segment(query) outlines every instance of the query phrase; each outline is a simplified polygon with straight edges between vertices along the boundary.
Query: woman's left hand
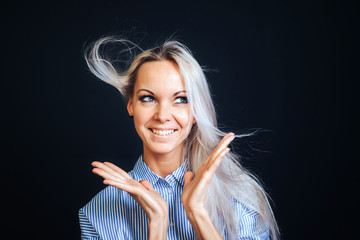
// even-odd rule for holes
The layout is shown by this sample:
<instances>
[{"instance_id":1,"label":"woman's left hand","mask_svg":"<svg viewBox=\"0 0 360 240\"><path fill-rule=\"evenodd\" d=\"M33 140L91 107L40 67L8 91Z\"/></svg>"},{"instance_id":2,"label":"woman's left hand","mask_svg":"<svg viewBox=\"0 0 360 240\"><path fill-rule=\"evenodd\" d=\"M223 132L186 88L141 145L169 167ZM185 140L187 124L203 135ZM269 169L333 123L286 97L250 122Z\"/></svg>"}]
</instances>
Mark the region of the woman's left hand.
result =
<instances>
[{"instance_id":1,"label":"woman's left hand","mask_svg":"<svg viewBox=\"0 0 360 240\"><path fill-rule=\"evenodd\" d=\"M203 219L208 214L205 208L205 202L207 193L213 176L216 170L219 166L223 158L229 151L228 145L235 138L233 133L230 133L225 136L203 164L198 170L195 176L193 172L189 171L184 174L184 186L182 195L181 200L185 209L188 218L190 222L193 226L199 238L202 239L200 232L204 232L204 229L200 229L199 223L197 220L198 216Z\"/></svg>"}]
</instances>

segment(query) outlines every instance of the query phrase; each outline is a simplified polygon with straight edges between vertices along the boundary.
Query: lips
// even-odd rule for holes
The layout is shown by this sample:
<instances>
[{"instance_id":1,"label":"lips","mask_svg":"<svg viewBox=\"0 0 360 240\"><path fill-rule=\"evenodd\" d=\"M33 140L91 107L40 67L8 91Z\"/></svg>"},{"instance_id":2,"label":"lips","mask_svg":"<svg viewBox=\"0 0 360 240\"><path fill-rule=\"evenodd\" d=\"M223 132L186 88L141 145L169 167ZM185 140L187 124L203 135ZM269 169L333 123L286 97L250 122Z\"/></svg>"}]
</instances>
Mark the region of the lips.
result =
<instances>
[{"instance_id":1,"label":"lips","mask_svg":"<svg viewBox=\"0 0 360 240\"><path fill-rule=\"evenodd\" d=\"M155 134L161 136L167 136L172 134L176 131L178 130L174 129L154 129L150 128L149 130L150 130Z\"/></svg>"}]
</instances>

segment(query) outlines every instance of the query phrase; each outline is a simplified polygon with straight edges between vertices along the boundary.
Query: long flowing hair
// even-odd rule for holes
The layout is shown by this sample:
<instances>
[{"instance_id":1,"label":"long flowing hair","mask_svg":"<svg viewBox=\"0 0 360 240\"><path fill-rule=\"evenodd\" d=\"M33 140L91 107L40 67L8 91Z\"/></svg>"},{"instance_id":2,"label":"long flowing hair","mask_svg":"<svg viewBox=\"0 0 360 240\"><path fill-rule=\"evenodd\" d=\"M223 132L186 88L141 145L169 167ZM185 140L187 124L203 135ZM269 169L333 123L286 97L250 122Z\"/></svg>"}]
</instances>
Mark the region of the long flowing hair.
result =
<instances>
[{"instance_id":1,"label":"long flowing hair","mask_svg":"<svg viewBox=\"0 0 360 240\"><path fill-rule=\"evenodd\" d=\"M196 121L188 137L185 141L183 151L183 159L189 159L189 169L195 173L216 147L221 139L226 133L218 129L216 113L211 96L209 87L203 70L185 45L175 40L167 40L161 45L145 51L135 44L128 40L115 37L103 37L88 46L85 50L85 58L88 66L92 73L102 80L118 89L127 101L133 96L134 87L138 71L143 63L151 61L170 60L177 64L184 80L189 104ZM214 175L207 194L206 207L216 228L222 236L226 236L230 239L237 239L237 234L239 230L238 217L233 209L234 200L257 212L259 217L257 227L260 232L264 225L269 228L272 240L278 239L279 231L267 195L256 177L243 168L239 162L240 156L230 151L223 159ZM105 46L120 44L121 49L120 56L126 55L130 63L128 68L120 71L115 65L121 58L110 60L105 51ZM255 133L235 135L239 138L248 136ZM137 50L141 53L133 54Z\"/></svg>"}]
</instances>

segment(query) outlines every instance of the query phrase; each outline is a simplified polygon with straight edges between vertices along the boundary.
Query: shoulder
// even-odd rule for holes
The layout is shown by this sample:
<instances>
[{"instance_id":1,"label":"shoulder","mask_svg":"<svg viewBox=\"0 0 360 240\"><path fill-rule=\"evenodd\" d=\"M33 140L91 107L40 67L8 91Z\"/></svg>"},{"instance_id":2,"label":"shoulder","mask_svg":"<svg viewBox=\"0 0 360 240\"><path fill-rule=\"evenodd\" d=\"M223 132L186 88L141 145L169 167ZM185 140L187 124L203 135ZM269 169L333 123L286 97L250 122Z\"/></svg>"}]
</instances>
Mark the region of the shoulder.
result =
<instances>
[{"instance_id":1,"label":"shoulder","mask_svg":"<svg viewBox=\"0 0 360 240\"><path fill-rule=\"evenodd\" d=\"M79 210L79 219L82 239L98 239L102 238L106 239L105 235L106 236L112 236L112 237L117 235L117 229L112 218L109 214L110 210L112 212L115 205L114 203L119 199L121 199L121 193L116 189L112 187L106 187L94 197L84 207ZM103 225L106 221L107 226ZM106 210L110 207L109 211Z\"/></svg>"},{"instance_id":2,"label":"shoulder","mask_svg":"<svg viewBox=\"0 0 360 240\"><path fill-rule=\"evenodd\" d=\"M91 221L92 218L96 219L107 213L103 210L110 208L110 212L115 206L114 204L119 201L123 201L125 197L123 191L120 190L111 186L108 186L93 197L81 210Z\"/></svg>"},{"instance_id":3,"label":"shoulder","mask_svg":"<svg viewBox=\"0 0 360 240\"><path fill-rule=\"evenodd\" d=\"M123 202L129 201L130 195L126 192L111 186L108 186L101 191L97 194L82 208L81 209L84 214L90 217L91 216L95 215L99 217L104 214L114 210L117 210ZM133 171L129 172L129 174L132 178L133 176Z\"/></svg>"},{"instance_id":4,"label":"shoulder","mask_svg":"<svg viewBox=\"0 0 360 240\"><path fill-rule=\"evenodd\" d=\"M126 192L111 186L108 186L98 193L83 207L79 211L79 213L91 223L97 230L101 229L103 224L111 224L118 221L121 221L127 213L128 206L134 204L131 196ZM133 173L129 171L129 175L133 177Z\"/></svg>"},{"instance_id":5,"label":"shoulder","mask_svg":"<svg viewBox=\"0 0 360 240\"><path fill-rule=\"evenodd\" d=\"M122 237L123 230L128 228L127 223L125 220L129 212L129 208L128 206L133 204L131 196L127 193L111 186L104 189L91 199L92 200L79 210L80 228L81 226L82 236L92 236L96 235L103 239L125 239Z\"/></svg>"},{"instance_id":6,"label":"shoulder","mask_svg":"<svg viewBox=\"0 0 360 240\"><path fill-rule=\"evenodd\" d=\"M259 213L253 209L238 201L235 201L235 207L238 218L239 229L238 236L239 234L239 239L249 239L253 240L262 239L270 239L269 236L269 229L267 225L261 217Z\"/></svg>"}]
</instances>

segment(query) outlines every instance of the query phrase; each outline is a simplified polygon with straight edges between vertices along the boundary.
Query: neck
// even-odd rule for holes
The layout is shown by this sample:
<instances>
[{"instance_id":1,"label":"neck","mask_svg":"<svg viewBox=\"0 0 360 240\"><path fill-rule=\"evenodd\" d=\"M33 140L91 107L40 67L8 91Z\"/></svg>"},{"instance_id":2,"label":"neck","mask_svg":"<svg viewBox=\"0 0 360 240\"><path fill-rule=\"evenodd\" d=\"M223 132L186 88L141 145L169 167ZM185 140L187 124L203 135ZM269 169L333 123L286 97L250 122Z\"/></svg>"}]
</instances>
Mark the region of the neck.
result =
<instances>
[{"instance_id":1,"label":"neck","mask_svg":"<svg viewBox=\"0 0 360 240\"><path fill-rule=\"evenodd\" d=\"M181 165L182 161L181 159L182 155L182 147L174 150L172 152L166 153L155 153L150 151L144 147L144 150L143 159L146 165L155 173L160 176L165 178L167 176L173 172Z\"/></svg>"}]
</instances>

